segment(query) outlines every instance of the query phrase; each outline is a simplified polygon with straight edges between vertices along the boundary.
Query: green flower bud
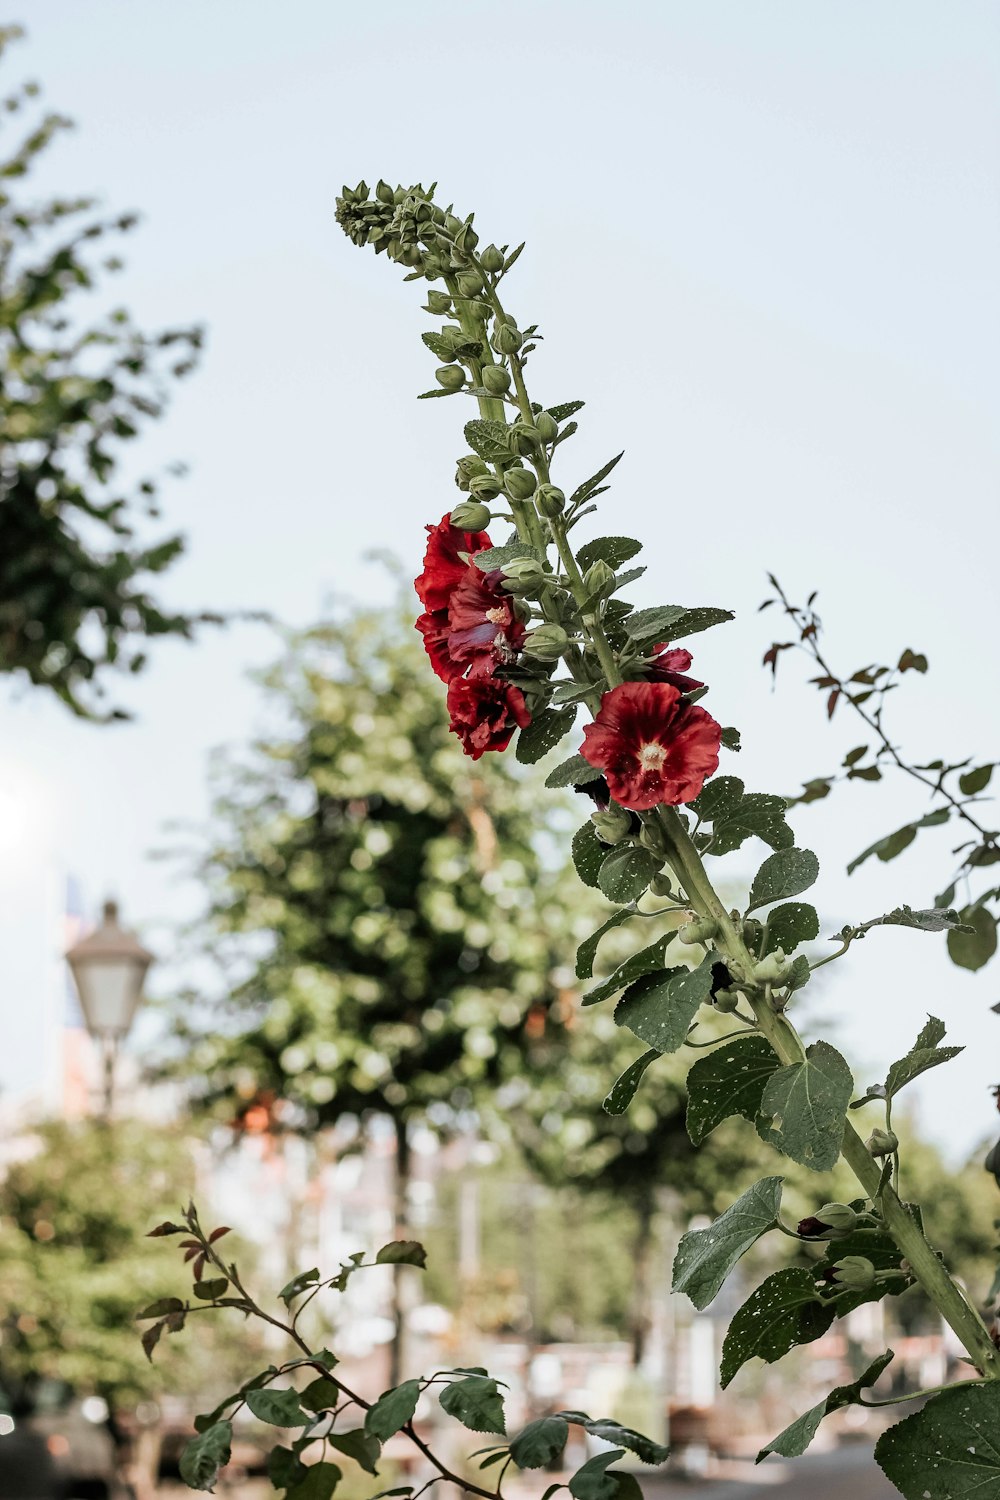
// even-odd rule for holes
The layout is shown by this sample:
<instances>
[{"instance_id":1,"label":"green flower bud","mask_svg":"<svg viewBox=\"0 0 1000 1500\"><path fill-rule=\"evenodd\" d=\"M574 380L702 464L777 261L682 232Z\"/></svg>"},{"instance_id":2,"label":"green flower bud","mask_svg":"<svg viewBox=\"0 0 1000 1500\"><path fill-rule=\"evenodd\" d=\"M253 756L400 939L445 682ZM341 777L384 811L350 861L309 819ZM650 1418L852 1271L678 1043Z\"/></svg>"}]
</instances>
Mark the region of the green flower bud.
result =
<instances>
[{"instance_id":1,"label":"green flower bud","mask_svg":"<svg viewBox=\"0 0 1000 1500\"><path fill-rule=\"evenodd\" d=\"M874 1158L881 1158L893 1154L898 1148L899 1142L895 1132L875 1127L866 1143L867 1149Z\"/></svg>"},{"instance_id":2,"label":"green flower bud","mask_svg":"<svg viewBox=\"0 0 1000 1500\"><path fill-rule=\"evenodd\" d=\"M616 580L613 569L602 559L598 559L587 570L584 575L584 583L588 593L601 595L609 592L614 588Z\"/></svg>"},{"instance_id":3,"label":"green flower bud","mask_svg":"<svg viewBox=\"0 0 1000 1500\"><path fill-rule=\"evenodd\" d=\"M469 483L468 487L470 494L480 500L489 501L498 497L502 491L503 485L500 477L491 472L487 472L473 477Z\"/></svg>"},{"instance_id":4,"label":"green flower bud","mask_svg":"<svg viewBox=\"0 0 1000 1500\"><path fill-rule=\"evenodd\" d=\"M497 365L485 365L482 370L482 383L485 389L494 395L504 395L508 390L511 383L511 376L505 367Z\"/></svg>"},{"instance_id":5,"label":"green flower bud","mask_svg":"<svg viewBox=\"0 0 1000 1500\"><path fill-rule=\"evenodd\" d=\"M504 257L496 245L490 244L483 251L479 259L484 270L493 275L498 273L503 269Z\"/></svg>"},{"instance_id":6,"label":"green flower bud","mask_svg":"<svg viewBox=\"0 0 1000 1500\"><path fill-rule=\"evenodd\" d=\"M753 975L754 982L761 985L768 983L774 985L779 985L787 979L791 970L791 966L788 962L783 950L779 947L755 965Z\"/></svg>"},{"instance_id":7,"label":"green flower bud","mask_svg":"<svg viewBox=\"0 0 1000 1500\"><path fill-rule=\"evenodd\" d=\"M742 923L742 931L743 941L754 955L758 952L763 933L763 925L758 919L748 918Z\"/></svg>"},{"instance_id":8,"label":"green flower bud","mask_svg":"<svg viewBox=\"0 0 1000 1500\"><path fill-rule=\"evenodd\" d=\"M454 508L451 514L451 521L453 525L463 530L472 531L481 531L487 527L492 517L488 506L480 502L469 500L461 503Z\"/></svg>"},{"instance_id":9,"label":"green flower bud","mask_svg":"<svg viewBox=\"0 0 1000 1500\"><path fill-rule=\"evenodd\" d=\"M717 991L713 998L713 1004L720 1013L729 1014L737 1009L739 998L738 992L731 989L722 988Z\"/></svg>"},{"instance_id":10,"label":"green flower bud","mask_svg":"<svg viewBox=\"0 0 1000 1500\"><path fill-rule=\"evenodd\" d=\"M494 348L500 353L506 355L515 354L520 348L523 342L523 336L514 325L507 323L500 323L495 328L491 341Z\"/></svg>"},{"instance_id":11,"label":"green flower bud","mask_svg":"<svg viewBox=\"0 0 1000 1500\"><path fill-rule=\"evenodd\" d=\"M463 253L470 254L474 251L479 241L478 233L474 229L471 223L466 222L456 236L456 245Z\"/></svg>"},{"instance_id":12,"label":"green flower bud","mask_svg":"<svg viewBox=\"0 0 1000 1500\"><path fill-rule=\"evenodd\" d=\"M422 265L423 261L423 257L419 247L415 244L409 244L402 247L399 253L399 260L409 268L415 268Z\"/></svg>"},{"instance_id":13,"label":"green flower bud","mask_svg":"<svg viewBox=\"0 0 1000 1500\"><path fill-rule=\"evenodd\" d=\"M558 517L562 513L565 507L566 499L564 492L556 486L549 484L543 484L537 488L535 499L536 506L540 514L548 518Z\"/></svg>"},{"instance_id":14,"label":"green flower bud","mask_svg":"<svg viewBox=\"0 0 1000 1500\"><path fill-rule=\"evenodd\" d=\"M716 935L718 928L717 922L710 918L697 918L686 923L678 930L678 938L681 943L688 945L710 942Z\"/></svg>"},{"instance_id":15,"label":"green flower bud","mask_svg":"<svg viewBox=\"0 0 1000 1500\"><path fill-rule=\"evenodd\" d=\"M394 201L394 195L392 187L384 181L380 179L376 187L376 197L381 202L388 205L392 205Z\"/></svg>"},{"instance_id":16,"label":"green flower bud","mask_svg":"<svg viewBox=\"0 0 1000 1500\"><path fill-rule=\"evenodd\" d=\"M600 840L608 844L617 844L627 837L631 828L631 819L627 811L618 807L612 807L606 810L593 813L591 819Z\"/></svg>"},{"instance_id":17,"label":"green flower bud","mask_svg":"<svg viewBox=\"0 0 1000 1500\"><path fill-rule=\"evenodd\" d=\"M457 280L457 286L462 296L466 298L475 298L483 289L484 283L481 275L473 266L459 273Z\"/></svg>"},{"instance_id":18,"label":"green flower bud","mask_svg":"<svg viewBox=\"0 0 1000 1500\"><path fill-rule=\"evenodd\" d=\"M671 890L670 877L666 874L658 873L653 876L649 886L650 892L655 896L663 898L671 895Z\"/></svg>"},{"instance_id":19,"label":"green flower bud","mask_svg":"<svg viewBox=\"0 0 1000 1500\"><path fill-rule=\"evenodd\" d=\"M665 858L667 853L667 843L663 829L657 821L651 820L643 823L639 835L639 842L641 846L658 857Z\"/></svg>"},{"instance_id":20,"label":"green flower bud","mask_svg":"<svg viewBox=\"0 0 1000 1500\"><path fill-rule=\"evenodd\" d=\"M545 623L529 633L522 644L524 652L543 661L556 661L563 655L571 642L567 633L561 626L551 623Z\"/></svg>"},{"instance_id":21,"label":"green flower bud","mask_svg":"<svg viewBox=\"0 0 1000 1500\"><path fill-rule=\"evenodd\" d=\"M543 443L548 444L552 443L558 434L558 424L548 412L543 411L535 416L534 422Z\"/></svg>"},{"instance_id":22,"label":"green flower bud","mask_svg":"<svg viewBox=\"0 0 1000 1500\"><path fill-rule=\"evenodd\" d=\"M515 500L526 500L530 498L536 489L537 481L535 474L529 470L521 468L512 468L504 475L504 486L509 496Z\"/></svg>"},{"instance_id":23,"label":"green flower bud","mask_svg":"<svg viewBox=\"0 0 1000 1500\"><path fill-rule=\"evenodd\" d=\"M465 372L455 364L450 365L443 365L436 370L435 375L438 382L446 391L453 392L460 390L465 383L466 379Z\"/></svg>"},{"instance_id":24,"label":"green flower bud","mask_svg":"<svg viewBox=\"0 0 1000 1500\"><path fill-rule=\"evenodd\" d=\"M435 290L429 290L427 299L426 310L433 315L447 315L452 310L452 298L446 293Z\"/></svg>"},{"instance_id":25,"label":"green flower bud","mask_svg":"<svg viewBox=\"0 0 1000 1500\"><path fill-rule=\"evenodd\" d=\"M874 1265L868 1258L856 1255L848 1255L837 1261L831 1269L829 1278L838 1285L865 1291L875 1284L876 1274Z\"/></svg>"},{"instance_id":26,"label":"green flower bud","mask_svg":"<svg viewBox=\"0 0 1000 1500\"><path fill-rule=\"evenodd\" d=\"M509 434L509 441L513 450L521 456L530 456L540 447L540 436L537 430L532 424L521 421L517 421L511 428Z\"/></svg>"},{"instance_id":27,"label":"green flower bud","mask_svg":"<svg viewBox=\"0 0 1000 1500\"><path fill-rule=\"evenodd\" d=\"M472 479L478 476L488 475L492 472L486 462L477 455L472 454L461 457L457 462L456 471L456 483L460 489L468 491Z\"/></svg>"},{"instance_id":28,"label":"green flower bud","mask_svg":"<svg viewBox=\"0 0 1000 1500\"><path fill-rule=\"evenodd\" d=\"M851 1234L858 1225L858 1216L856 1211L846 1204L837 1202L824 1204L814 1215L800 1221L796 1231L805 1238L821 1238L826 1239L842 1237Z\"/></svg>"},{"instance_id":29,"label":"green flower bud","mask_svg":"<svg viewBox=\"0 0 1000 1500\"><path fill-rule=\"evenodd\" d=\"M503 569L505 589L509 592L524 595L538 593L546 585L548 578L540 563L534 558L520 558L506 565Z\"/></svg>"}]
</instances>

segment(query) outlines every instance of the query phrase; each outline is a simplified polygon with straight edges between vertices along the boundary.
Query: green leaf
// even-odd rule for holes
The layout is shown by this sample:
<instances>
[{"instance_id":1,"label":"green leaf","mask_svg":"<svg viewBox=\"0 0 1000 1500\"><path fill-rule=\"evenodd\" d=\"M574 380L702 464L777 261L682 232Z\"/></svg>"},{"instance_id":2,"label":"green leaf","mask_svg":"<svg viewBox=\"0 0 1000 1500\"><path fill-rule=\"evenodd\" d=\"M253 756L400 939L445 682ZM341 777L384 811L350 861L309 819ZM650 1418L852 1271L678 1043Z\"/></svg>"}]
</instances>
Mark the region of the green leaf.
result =
<instances>
[{"instance_id":1,"label":"green leaf","mask_svg":"<svg viewBox=\"0 0 1000 1500\"><path fill-rule=\"evenodd\" d=\"M555 789L588 784L600 778L602 774L600 768L594 767L581 755L577 754L563 762L549 773L544 784L548 789Z\"/></svg>"},{"instance_id":2,"label":"green leaf","mask_svg":"<svg viewBox=\"0 0 1000 1500\"><path fill-rule=\"evenodd\" d=\"M574 864L582 882L589 887L596 888L598 884L598 874L608 853L608 846L601 842L592 823L588 821L578 829L572 840L571 851Z\"/></svg>"},{"instance_id":3,"label":"green leaf","mask_svg":"<svg viewBox=\"0 0 1000 1500\"><path fill-rule=\"evenodd\" d=\"M887 1477L907 1500L964 1500L975 1495L975 1500L996 1500L1000 1495L1000 1392L993 1381L979 1386L956 1387L931 1398L921 1409L883 1433L876 1444L875 1457Z\"/></svg>"},{"instance_id":4,"label":"green leaf","mask_svg":"<svg viewBox=\"0 0 1000 1500\"><path fill-rule=\"evenodd\" d=\"M711 842L707 852L718 857L737 850L750 836L756 836L776 850L790 848L794 843L794 834L785 820L787 805L786 799L776 795L754 793L744 796L732 811L715 822Z\"/></svg>"},{"instance_id":5,"label":"green leaf","mask_svg":"<svg viewBox=\"0 0 1000 1500\"><path fill-rule=\"evenodd\" d=\"M988 763L966 772L959 777L959 788L963 795L974 795L984 790L990 781L994 767L994 763Z\"/></svg>"},{"instance_id":6,"label":"green leaf","mask_svg":"<svg viewBox=\"0 0 1000 1500\"><path fill-rule=\"evenodd\" d=\"M780 1064L765 1037L747 1035L714 1049L691 1066L687 1080L687 1131L693 1143L698 1146L724 1119L737 1114L753 1122L758 1115L765 1085Z\"/></svg>"},{"instance_id":7,"label":"green leaf","mask_svg":"<svg viewBox=\"0 0 1000 1500\"><path fill-rule=\"evenodd\" d=\"M510 461L512 455L509 443L509 429L505 423L487 419L473 419L465 425L464 434L469 447L480 457L490 463Z\"/></svg>"},{"instance_id":8,"label":"green leaf","mask_svg":"<svg viewBox=\"0 0 1000 1500\"><path fill-rule=\"evenodd\" d=\"M955 930L948 932L947 943L948 951L953 963L970 971L975 971L983 967L997 951L997 926L995 918L984 906L968 906L960 913L963 924L972 928L971 934Z\"/></svg>"},{"instance_id":9,"label":"green leaf","mask_svg":"<svg viewBox=\"0 0 1000 1500\"><path fill-rule=\"evenodd\" d=\"M611 849L601 864L597 883L605 896L617 904L630 904L645 892L652 878L662 867L663 860L640 846L620 845Z\"/></svg>"},{"instance_id":10,"label":"green leaf","mask_svg":"<svg viewBox=\"0 0 1000 1500\"><path fill-rule=\"evenodd\" d=\"M928 1023L922 1030L913 1048L901 1059L893 1063L888 1070L884 1086L887 1098L891 1098L910 1082L926 1071L957 1056L964 1049L961 1045L942 1048L937 1045L945 1034L944 1024L935 1017L929 1017Z\"/></svg>"},{"instance_id":11,"label":"green leaf","mask_svg":"<svg viewBox=\"0 0 1000 1500\"><path fill-rule=\"evenodd\" d=\"M335 1381L327 1377L321 1376L310 1382L301 1392L299 1398L302 1406L314 1414L332 1408L337 1404L341 1390Z\"/></svg>"},{"instance_id":12,"label":"green leaf","mask_svg":"<svg viewBox=\"0 0 1000 1500\"><path fill-rule=\"evenodd\" d=\"M183 1311L185 1305L181 1299L174 1297L165 1297L153 1302L140 1312L136 1313L135 1317L137 1321L149 1318L159 1318L175 1312Z\"/></svg>"},{"instance_id":13,"label":"green leaf","mask_svg":"<svg viewBox=\"0 0 1000 1500\"><path fill-rule=\"evenodd\" d=\"M627 537L614 536L598 538L584 545L577 554L577 560L580 568L584 573L596 560L604 560L615 572L623 564L642 550L642 543Z\"/></svg>"},{"instance_id":14,"label":"green leaf","mask_svg":"<svg viewBox=\"0 0 1000 1500\"><path fill-rule=\"evenodd\" d=\"M366 1472L373 1475L377 1473L376 1465L381 1453L381 1446L378 1439L359 1428L344 1432L332 1432L327 1434L326 1439L328 1444L346 1456L352 1459Z\"/></svg>"},{"instance_id":15,"label":"green leaf","mask_svg":"<svg viewBox=\"0 0 1000 1500\"><path fill-rule=\"evenodd\" d=\"M618 464L624 455L623 452L617 455L574 491L570 497L569 506L572 509L584 504Z\"/></svg>"},{"instance_id":16,"label":"green leaf","mask_svg":"<svg viewBox=\"0 0 1000 1500\"><path fill-rule=\"evenodd\" d=\"M617 1025L625 1026L649 1046L662 1053L675 1051L683 1044L698 1008L710 997L713 963L719 960L711 952L695 970L673 970L643 977L632 984L622 997L615 1009L614 1018Z\"/></svg>"},{"instance_id":17,"label":"green leaf","mask_svg":"<svg viewBox=\"0 0 1000 1500\"><path fill-rule=\"evenodd\" d=\"M546 409L557 423L561 423L584 407L585 403L582 399L560 404Z\"/></svg>"},{"instance_id":18,"label":"green leaf","mask_svg":"<svg viewBox=\"0 0 1000 1500\"><path fill-rule=\"evenodd\" d=\"M203 1301L214 1301L225 1293L229 1283L227 1277L219 1277L202 1281L194 1282L193 1291L194 1296Z\"/></svg>"},{"instance_id":19,"label":"green leaf","mask_svg":"<svg viewBox=\"0 0 1000 1500\"><path fill-rule=\"evenodd\" d=\"M286 1306L290 1306L291 1302L313 1284L319 1281L319 1269L314 1267L309 1270L296 1274L279 1292L279 1296Z\"/></svg>"},{"instance_id":20,"label":"green leaf","mask_svg":"<svg viewBox=\"0 0 1000 1500\"><path fill-rule=\"evenodd\" d=\"M675 936L675 932L669 932L650 945L627 958L611 974L583 996L582 1004L588 1005L600 1002L616 993L643 975L663 970L666 950Z\"/></svg>"},{"instance_id":21,"label":"green leaf","mask_svg":"<svg viewBox=\"0 0 1000 1500\"><path fill-rule=\"evenodd\" d=\"M819 919L815 908L805 903L791 902L776 907L768 914L765 953L770 953L780 946L789 955L800 943L814 941L819 935Z\"/></svg>"},{"instance_id":22,"label":"green leaf","mask_svg":"<svg viewBox=\"0 0 1000 1500\"><path fill-rule=\"evenodd\" d=\"M887 1351L870 1364L854 1383L834 1389L829 1396L801 1416L760 1451L757 1458L759 1464L770 1452L791 1458L801 1455L810 1444L824 1416L846 1405L859 1404L862 1390L873 1385L894 1356L892 1351ZM978 1500L988 1500L985 1495ZM943 1500L945 1492L940 1491Z\"/></svg>"},{"instance_id":23,"label":"green leaf","mask_svg":"<svg viewBox=\"0 0 1000 1500\"><path fill-rule=\"evenodd\" d=\"M610 1418L584 1419L581 1424L586 1431L606 1442L621 1446L636 1454L642 1462L652 1465L663 1464L669 1455L669 1447L657 1443L645 1435L625 1426Z\"/></svg>"},{"instance_id":24,"label":"green leaf","mask_svg":"<svg viewBox=\"0 0 1000 1500\"><path fill-rule=\"evenodd\" d=\"M286 1489L299 1482L306 1472L305 1466L298 1454L278 1443L270 1450L267 1460L267 1474L275 1489Z\"/></svg>"},{"instance_id":25,"label":"green leaf","mask_svg":"<svg viewBox=\"0 0 1000 1500\"><path fill-rule=\"evenodd\" d=\"M488 573L505 567L514 561L526 558L540 559L541 555L537 548L517 540L504 545L482 549L472 555L472 560L481 571Z\"/></svg>"},{"instance_id":26,"label":"green leaf","mask_svg":"<svg viewBox=\"0 0 1000 1500\"><path fill-rule=\"evenodd\" d=\"M950 809L945 807L926 815L912 824L908 824L874 843L848 864L846 873L850 874L869 858L874 855L884 862L888 862L909 845L920 828L938 826L948 821Z\"/></svg>"},{"instance_id":27,"label":"green leaf","mask_svg":"<svg viewBox=\"0 0 1000 1500\"><path fill-rule=\"evenodd\" d=\"M731 611L711 607L689 608L678 606L662 606L635 612L625 622L626 633L636 642L654 644L663 641L674 641L691 634L698 633L715 625L732 620L734 616Z\"/></svg>"},{"instance_id":28,"label":"green leaf","mask_svg":"<svg viewBox=\"0 0 1000 1500\"><path fill-rule=\"evenodd\" d=\"M383 1245L376 1254L376 1264L404 1264L418 1267L422 1269L426 1267L426 1251L420 1243L412 1240L396 1240Z\"/></svg>"},{"instance_id":29,"label":"green leaf","mask_svg":"<svg viewBox=\"0 0 1000 1500\"><path fill-rule=\"evenodd\" d=\"M267 1387L247 1390L245 1394L246 1403L252 1414L262 1421L279 1427L295 1427L307 1425L312 1419L312 1414L305 1411L300 1403L299 1394L295 1389Z\"/></svg>"},{"instance_id":30,"label":"green leaf","mask_svg":"<svg viewBox=\"0 0 1000 1500\"><path fill-rule=\"evenodd\" d=\"M661 1055L655 1048L651 1048L630 1065L618 1078L603 1102L603 1108L609 1115L620 1115L625 1112L635 1095L645 1071L653 1061Z\"/></svg>"},{"instance_id":31,"label":"green leaf","mask_svg":"<svg viewBox=\"0 0 1000 1500\"><path fill-rule=\"evenodd\" d=\"M515 752L517 760L524 764L534 764L557 745L572 728L578 711L574 705L558 710L547 709L536 715L526 727L520 730L517 739Z\"/></svg>"},{"instance_id":32,"label":"green leaf","mask_svg":"<svg viewBox=\"0 0 1000 1500\"><path fill-rule=\"evenodd\" d=\"M778 1068L765 1085L757 1127L761 1138L789 1157L814 1171L830 1170L839 1158L847 1113L854 1087L850 1069L841 1054L827 1042L819 1041L808 1047L804 1061Z\"/></svg>"},{"instance_id":33,"label":"green leaf","mask_svg":"<svg viewBox=\"0 0 1000 1500\"><path fill-rule=\"evenodd\" d=\"M790 994L803 987L811 978L811 967L808 959L803 953L793 959L790 972L784 986Z\"/></svg>"},{"instance_id":34,"label":"green leaf","mask_svg":"<svg viewBox=\"0 0 1000 1500\"><path fill-rule=\"evenodd\" d=\"M615 1448L607 1452L598 1454L584 1463L568 1481L569 1492L577 1500L614 1500L618 1493L618 1476L606 1472L612 1464L624 1456L624 1449Z\"/></svg>"},{"instance_id":35,"label":"green leaf","mask_svg":"<svg viewBox=\"0 0 1000 1500\"><path fill-rule=\"evenodd\" d=\"M581 979L588 979L592 977L594 964L599 944L604 935L637 915L635 908L624 907L612 914L603 925L581 943L577 951L576 964L576 976Z\"/></svg>"},{"instance_id":36,"label":"green leaf","mask_svg":"<svg viewBox=\"0 0 1000 1500\"><path fill-rule=\"evenodd\" d=\"M914 910L907 906L901 906L883 917L863 924L866 929L879 925L897 925L933 933L963 928L963 919L954 909L940 906L928 909Z\"/></svg>"},{"instance_id":37,"label":"green leaf","mask_svg":"<svg viewBox=\"0 0 1000 1500\"><path fill-rule=\"evenodd\" d=\"M504 1436L506 1432L502 1397L494 1379L480 1375L472 1375L446 1386L439 1397L441 1408L472 1431L494 1433Z\"/></svg>"},{"instance_id":38,"label":"green leaf","mask_svg":"<svg viewBox=\"0 0 1000 1500\"><path fill-rule=\"evenodd\" d=\"M753 1292L733 1317L724 1340L720 1370L721 1385L724 1389L748 1360L756 1357L773 1364L796 1346L810 1343L827 1331L834 1319L836 1309L831 1305L824 1305L816 1293L815 1272L803 1267L791 1267L772 1274Z\"/></svg>"},{"instance_id":39,"label":"green leaf","mask_svg":"<svg viewBox=\"0 0 1000 1500\"><path fill-rule=\"evenodd\" d=\"M367 1412L363 1421L366 1433L384 1443L412 1419L420 1396L420 1382L412 1378L383 1393Z\"/></svg>"},{"instance_id":40,"label":"green leaf","mask_svg":"<svg viewBox=\"0 0 1000 1500\"><path fill-rule=\"evenodd\" d=\"M733 776L717 776L708 782L699 796L690 806L700 820L711 823L722 822L735 811L744 796L744 783L740 778Z\"/></svg>"},{"instance_id":41,"label":"green leaf","mask_svg":"<svg viewBox=\"0 0 1000 1500\"><path fill-rule=\"evenodd\" d=\"M306 1467L304 1476L300 1482L287 1492L286 1500L330 1500L342 1476L338 1465L324 1461Z\"/></svg>"},{"instance_id":42,"label":"green leaf","mask_svg":"<svg viewBox=\"0 0 1000 1500\"><path fill-rule=\"evenodd\" d=\"M817 858L812 851L795 848L788 848L779 850L767 858L758 871L751 888L748 913L776 901L799 894L813 885L818 876L819 866Z\"/></svg>"},{"instance_id":43,"label":"green leaf","mask_svg":"<svg viewBox=\"0 0 1000 1500\"><path fill-rule=\"evenodd\" d=\"M742 747L740 731L735 726L723 726L721 733L721 745L733 752L739 753Z\"/></svg>"},{"instance_id":44,"label":"green leaf","mask_svg":"<svg viewBox=\"0 0 1000 1500\"><path fill-rule=\"evenodd\" d=\"M565 1419L559 1416L551 1416L538 1419L528 1424L510 1443L510 1454L520 1469L530 1469L546 1467L562 1452L568 1438L568 1425Z\"/></svg>"},{"instance_id":45,"label":"green leaf","mask_svg":"<svg viewBox=\"0 0 1000 1500\"><path fill-rule=\"evenodd\" d=\"M673 1265L672 1290L686 1293L696 1308L703 1309L713 1300L731 1270L746 1251L777 1223L783 1179L778 1175L762 1179L753 1185L708 1228L688 1231L681 1238Z\"/></svg>"},{"instance_id":46,"label":"green leaf","mask_svg":"<svg viewBox=\"0 0 1000 1500\"><path fill-rule=\"evenodd\" d=\"M221 1468L229 1462L232 1436L232 1422L225 1420L213 1424L186 1444L181 1456L179 1466L180 1475L189 1488L197 1490L212 1490Z\"/></svg>"}]
</instances>

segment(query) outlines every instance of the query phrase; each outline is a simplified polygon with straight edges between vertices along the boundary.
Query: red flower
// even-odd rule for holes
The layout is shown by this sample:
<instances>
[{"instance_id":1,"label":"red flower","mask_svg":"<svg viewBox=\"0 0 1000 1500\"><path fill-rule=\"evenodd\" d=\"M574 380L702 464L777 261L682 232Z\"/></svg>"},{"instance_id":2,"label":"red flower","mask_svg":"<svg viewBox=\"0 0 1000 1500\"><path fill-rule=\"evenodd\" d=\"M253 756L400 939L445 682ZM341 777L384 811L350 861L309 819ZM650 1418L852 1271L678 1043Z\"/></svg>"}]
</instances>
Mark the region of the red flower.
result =
<instances>
[{"instance_id":1,"label":"red flower","mask_svg":"<svg viewBox=\"0 0 1000 1500\"><path fill-rule=\"evenodd\" d=\"M704 683L685 675L692 663L692 654L684 648L669 648L669 643L664 642L654 646L655 658L646 671L646 680L654 682L665 682L675 686L682 693L690 693L704 687Z\"/></svg>"},{"instance_id":2,"label":"red flower","mask_svg":"<svg viewBox=\"0 0 1000 1500\"><path fill-rule=\"evenodd\" d=\"M427 611L420 615L415 622L415 628L422 634L424 646L434 671L443 681L450 682L462 672L462 667L453 661L448 649L450 634L447 610L438 610L433 612Z\"/></svg>"},{"instance_id":3,"label":"red flower","mask_svg":"<svg viewBox=\"0 0 1000 1500\"><path fill-rule=\"evenodd\" d=\"M468 667L470 676L476 678L493 674L495 668L513 660L526 635L526 628L516 614L512 597L502 589L502 574L500 570L486 574L473 564L465 568L465 575L453 590L447 613L449 631L446 645L456 673Z\"/></svg>"},{"instance_id":4,"label":"red flower","mask_svg":"<svg viewBox=\"0 0 1000 1500\"><path fill-rule=\"evenodd\" d=\"M472 554L491 546L492 542L485 531L475 532L462 531L451 524L450 513L445 515L437 526L427 525L428 541L424 557L424 570L415 580L416 592L427 611L434 612L447 608L453 590L465 575L468 566L460 554L465 553Z\"/></svg>"},{"instance_id":5,"label":"red flower","mask_svg":"<svg viewBox=\"0 0 1000 1500\"><path fill-rule=\"evenodd\" d=\"M525 728L530 721L523 694L517 687L496 677L479 677L474 679L456 678L448 685L447 706L451 719L450 728L462 741L463 750L475 760L488 750L502 750L507 747L516 728Z\"/></svg>"},{"instance_id":6,"label":"red flower","mask_svg":"<svg viewBox=\"0 0 1000 1500\"><path fill-rule=\"evenodd\" d=\"M612 797L623 807L633 810L647 810L659 804L677 805L693 800L700 792L707 777L717 769L722 728L701 706L684 703L677 688L667 682L627 682L604 694L596 720L586 727L581 752L588 762L605 773Z\"/></svg>"}]
</instances>

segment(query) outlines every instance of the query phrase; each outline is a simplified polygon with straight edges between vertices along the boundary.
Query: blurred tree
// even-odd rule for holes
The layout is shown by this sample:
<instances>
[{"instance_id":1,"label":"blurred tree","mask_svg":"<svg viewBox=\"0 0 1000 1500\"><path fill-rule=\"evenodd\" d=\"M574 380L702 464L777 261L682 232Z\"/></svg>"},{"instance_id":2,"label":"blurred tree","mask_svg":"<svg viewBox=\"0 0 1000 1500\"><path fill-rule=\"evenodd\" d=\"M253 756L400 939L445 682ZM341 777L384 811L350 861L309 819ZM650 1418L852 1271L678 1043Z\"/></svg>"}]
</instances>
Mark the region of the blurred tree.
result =
<instances>
[{"instance_id":1,"label":"blurred tree","mask_svg":"<svg viewBox=\"0 0 1000 1500\"><path fill-rule=\"evenodd\" d=\"M93 717L124 717L119 710L99 712L107 668L136 672L145 664L145 639L166 634L190 635L194 618L164 610L147 591L141 576L162 573L183 550L177 535L148 545L136 541L134 522L139 507L156 517L156 485L149 479L127 488L117 478L121 446L163 412L170 382L191 369L202 338L196 327L144 334L121 308L89 324L76 320L74 294L95 291L102 273L120 269L120 261L100 244L131 229L136 217L96 218L94 199L76 197L37 202L13 197L12 185L24 178L56 135L72 122L49 112L36 121L0 165L0 672L23 674L33 683L51 688L75 713ZM37 85L28 83L1 102L8 123L38 95ZM0 56L21 33L19 27L0 28Z\"/></svg>"}]
</instances>

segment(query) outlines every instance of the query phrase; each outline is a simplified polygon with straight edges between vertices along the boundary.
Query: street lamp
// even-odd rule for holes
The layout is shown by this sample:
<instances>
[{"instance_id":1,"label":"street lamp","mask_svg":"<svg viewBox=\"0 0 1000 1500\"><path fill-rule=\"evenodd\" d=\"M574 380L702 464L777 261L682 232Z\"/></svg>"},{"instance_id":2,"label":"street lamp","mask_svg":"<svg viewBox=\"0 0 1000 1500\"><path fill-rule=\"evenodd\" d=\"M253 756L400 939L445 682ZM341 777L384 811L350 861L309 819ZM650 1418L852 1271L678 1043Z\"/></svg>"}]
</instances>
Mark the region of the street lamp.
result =
<instances>
[{"instance_id":1,"label":"street lamp","mask_svg":"<svg viewBox=\"0 0 1000 1500\"><path fill-rule=\"evenodd\" d=\"M103 1108L105 1116L110 1116L113 1096L115 1062L119 1045L129 1030L141 999L145 977L154 956L139 943L135 935L120 926L117 902L109 900L104 904L102 922L94 931L71 947L65 955L73 977L88 1031L100 1047L103 1058Z\"/></svg>"}]
</instances>

